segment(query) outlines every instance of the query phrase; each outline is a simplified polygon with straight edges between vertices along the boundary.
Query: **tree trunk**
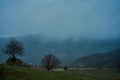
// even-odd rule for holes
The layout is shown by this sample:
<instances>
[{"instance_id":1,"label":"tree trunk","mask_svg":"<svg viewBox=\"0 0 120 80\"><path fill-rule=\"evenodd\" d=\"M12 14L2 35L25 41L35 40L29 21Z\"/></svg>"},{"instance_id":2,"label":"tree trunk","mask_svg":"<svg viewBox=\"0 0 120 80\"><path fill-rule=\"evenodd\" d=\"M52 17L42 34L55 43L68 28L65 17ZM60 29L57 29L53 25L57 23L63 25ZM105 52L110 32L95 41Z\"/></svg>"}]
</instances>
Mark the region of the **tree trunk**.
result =
<instances>
[{"instance_id":1,"label":"tree trunk","mask_svg":"<svg viewBox=\"0 0 120 80\"><path fill-rule=\"evenodd\" d=\"M16 57L14 55L12 61L13 61L13 65L15 65L16 59Z\"/></svg>"}]
</instances>

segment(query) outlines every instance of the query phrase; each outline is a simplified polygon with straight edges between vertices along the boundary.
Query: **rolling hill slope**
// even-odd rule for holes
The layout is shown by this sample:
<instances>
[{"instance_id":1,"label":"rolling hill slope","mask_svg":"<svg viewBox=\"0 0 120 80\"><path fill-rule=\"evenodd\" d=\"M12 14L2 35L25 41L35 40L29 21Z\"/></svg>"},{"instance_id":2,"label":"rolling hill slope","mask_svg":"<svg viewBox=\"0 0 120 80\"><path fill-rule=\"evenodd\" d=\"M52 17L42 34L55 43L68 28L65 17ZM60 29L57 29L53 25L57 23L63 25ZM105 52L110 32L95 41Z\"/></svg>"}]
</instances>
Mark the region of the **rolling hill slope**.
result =
<instances>
[{"instance_id":1,"label":"rolling hill slope","mask_svg":"<svg viewBox=\"0 0 120 80\"><path fill-rule=\"evenodd\" d=\"M72 65L73 66L86 67L99 68L103 68L101 67L106 68L117 68L117 65L120 61L120 49L118 49L113 51L112 51L105 54L99 54L101 53L97 54L94 54L89 56L83 57L75 61Z\"/></svg>"}]
</instances>

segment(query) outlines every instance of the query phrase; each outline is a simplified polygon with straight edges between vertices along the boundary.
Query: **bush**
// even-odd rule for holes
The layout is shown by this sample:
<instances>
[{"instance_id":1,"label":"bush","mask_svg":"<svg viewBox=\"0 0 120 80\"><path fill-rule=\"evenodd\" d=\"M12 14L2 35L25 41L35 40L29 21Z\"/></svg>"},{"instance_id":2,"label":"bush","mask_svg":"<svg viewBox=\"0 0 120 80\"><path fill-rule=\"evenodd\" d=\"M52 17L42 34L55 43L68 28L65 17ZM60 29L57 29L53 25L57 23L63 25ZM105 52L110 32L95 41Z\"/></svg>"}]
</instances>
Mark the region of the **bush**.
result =
<instances>
[{"instance_id":1,"label":"bush","mask_svg":"<svg viewBox=\"0 0 120 80\"><path fill-rule=\"evenodd\" d=\"M65 65L64 70L68 70L68 67L66 66Z\"/></svg>"},{"instance_id":2,"label":"bush","mask_svg":"<svg viewBox=\"0 0 120 80\"><path fill-rule=\"evenodd\" d=\"M17 58L16 57L15 62L14 64L20 66L22 66L24 62ZM9 65L13 65L13 61L12 63L13 59L12 58L8 58L6 61L6 64Z\"/></svg>"}]
</instances>

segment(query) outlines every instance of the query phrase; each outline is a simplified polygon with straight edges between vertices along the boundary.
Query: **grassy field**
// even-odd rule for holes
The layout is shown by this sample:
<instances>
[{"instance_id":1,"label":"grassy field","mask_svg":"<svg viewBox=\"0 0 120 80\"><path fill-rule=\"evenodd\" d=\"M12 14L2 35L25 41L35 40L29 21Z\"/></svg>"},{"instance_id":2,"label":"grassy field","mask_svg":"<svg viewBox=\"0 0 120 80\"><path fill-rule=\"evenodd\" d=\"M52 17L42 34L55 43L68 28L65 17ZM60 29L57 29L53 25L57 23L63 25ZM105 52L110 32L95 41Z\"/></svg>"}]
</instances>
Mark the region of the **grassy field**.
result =
<instances>
[{"instance_id":1,"label":"grassy field","mask_svg":"<svg viewBox=\"0 0 120 80\"><path fill-rule=\"evenodd\" d=\"M120 80L120 74L115 70L78 70L74 71L76 70L70 71L62 71L60 72L48 71L37 68L29 68L21 67L9 66L5 66L6 72L7 72L6 77L6 79L4 80Z\"/></svg>"}]
</instances>

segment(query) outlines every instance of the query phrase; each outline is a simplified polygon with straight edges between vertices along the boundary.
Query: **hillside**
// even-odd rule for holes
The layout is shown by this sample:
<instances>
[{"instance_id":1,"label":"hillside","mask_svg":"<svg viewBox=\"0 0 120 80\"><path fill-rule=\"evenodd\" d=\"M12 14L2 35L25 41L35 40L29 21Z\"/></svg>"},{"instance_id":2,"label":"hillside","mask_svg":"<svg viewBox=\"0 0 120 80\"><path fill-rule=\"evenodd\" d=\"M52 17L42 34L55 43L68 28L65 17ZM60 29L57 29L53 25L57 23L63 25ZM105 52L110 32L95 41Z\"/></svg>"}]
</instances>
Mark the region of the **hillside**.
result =
<instances>
[{"instance_id":1,"label":"hillside","mask_svg":"<svg viewBox=\"0 0 120 80\"><path fill-rule=\"evenodd\" d=\"M106 53L102 54L98 53L100 54L94 54L89 56L83 57L75 61L72 65L72 66L85 67L100 68L104 67L105 68L117 68L117 65L120 60L120 49L119 49Z\"/></svg>"},{"instance_id":2,"label":"hillside","mask_svg":"<svg viewBox=\"0 0 120 80\"><path fill-rule=\"evenodd\" d=\"M57 71L59 72L49 71L44 70L41 68L30 68L26 67L12 66L5 65L5 66L6 73L5 80L102 80L100 79L105 80L119 80L120 78L119 73L115 70L83 70L71 71L67 70L69 71Z\"/></svg>"},{"instance_id":3,"label":"hillside","mask_svg":"<svg viewBox=\"0 0 120 80\"><path fill-rule=\"evenodd\" d=\"M49 38L43 38L43 36L37 35L29 35L25 36L20 36L14 37L17 39L23 42L25 50L25 55L20 58L26 62L33 64L38 64L36 65L40 64L40 62L41 58L47 54L52 54L56 55L59 59L61 59L63 65L70 65L74 61L79 58L81 57L90 55L94 53L104 53L108 52L112 50L114 50L120 47L120 38L105 39L94 39L80 38L75 40L74 38L70 37L63 40L59 40L52 38L53 39ZM0 38L0 50L3 49L2 48L10 38ZM5 61L7 57L8 56L6 56L2 54L4 53L0 52L0 57L1 55L0 59L1 61Z\"/></svg>"}]
</instances>

